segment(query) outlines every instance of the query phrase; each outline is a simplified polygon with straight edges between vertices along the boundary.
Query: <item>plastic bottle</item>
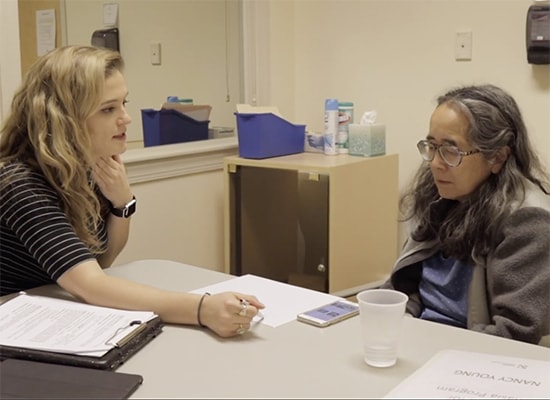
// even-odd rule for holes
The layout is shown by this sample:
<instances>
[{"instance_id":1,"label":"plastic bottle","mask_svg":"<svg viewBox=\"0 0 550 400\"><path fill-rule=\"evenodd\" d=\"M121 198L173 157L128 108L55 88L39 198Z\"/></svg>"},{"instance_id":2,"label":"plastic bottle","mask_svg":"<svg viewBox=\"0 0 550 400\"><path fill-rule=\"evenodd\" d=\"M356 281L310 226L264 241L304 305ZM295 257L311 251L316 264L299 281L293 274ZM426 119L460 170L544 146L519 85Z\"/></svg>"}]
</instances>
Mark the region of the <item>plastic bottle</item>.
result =
<instances>
[{"instance_id":1,"label":"plastic bottle","mask_svg":"<svg viewBox=\"0 0 550 400\"><path fill-rule=\"evenodd\" d=\"M334 155L338 154L336 143L336 139L338 131L338 99L326 99L325 102L324 129L324 153L327 155Z\"/></svg>"},{"instance_id":2,"label":"plastic bottle","mask_svg":"<svg viewBox=\"0 0 550 400\"><path fill-rule=\"evenodd\" d=\"M337 152L341 154L345 154L349 153L349 124L353 122L354 114L354 104L351 102L339 102L338 113L338 131L336 139L336 144Z\"/></svg>"}]
</instances>

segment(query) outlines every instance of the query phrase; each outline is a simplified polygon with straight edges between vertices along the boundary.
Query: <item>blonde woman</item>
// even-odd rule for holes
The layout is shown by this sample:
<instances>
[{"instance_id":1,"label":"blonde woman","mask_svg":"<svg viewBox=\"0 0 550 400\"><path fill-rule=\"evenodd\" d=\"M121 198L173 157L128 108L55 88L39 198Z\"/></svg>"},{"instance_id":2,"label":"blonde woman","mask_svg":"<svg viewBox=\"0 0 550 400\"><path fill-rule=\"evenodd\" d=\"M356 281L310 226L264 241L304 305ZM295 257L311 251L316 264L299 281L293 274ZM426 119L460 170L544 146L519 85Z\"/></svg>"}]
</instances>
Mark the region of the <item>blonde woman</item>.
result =
<instances>
[{"instance_id":1,"label":"blonde woman","mask_svg":"<svg viewBox=\"0 0 550 400\"><path fill-rule=\"evenodd\" d=\"M127 243L132 215L136 209L137 201L133 194L120 155L126 150L127 126L132 121L125 108L128 92L123 73L123 60L118 52L89 46L68 46L56 49L41 57L30 69L13 98L10 113L1 130L0 147L0 290L3 295L55 282L71 294L91 304L131 310L153 310L166 322L205 326L223 338L245 333L250 326L251 320L263 306L254 296L237 293L223 293L210 296L167 291L110 276L102 270L110 266ZM246 313L242 312L243 300L247 304Z\"/></svg>"}]
</instances>

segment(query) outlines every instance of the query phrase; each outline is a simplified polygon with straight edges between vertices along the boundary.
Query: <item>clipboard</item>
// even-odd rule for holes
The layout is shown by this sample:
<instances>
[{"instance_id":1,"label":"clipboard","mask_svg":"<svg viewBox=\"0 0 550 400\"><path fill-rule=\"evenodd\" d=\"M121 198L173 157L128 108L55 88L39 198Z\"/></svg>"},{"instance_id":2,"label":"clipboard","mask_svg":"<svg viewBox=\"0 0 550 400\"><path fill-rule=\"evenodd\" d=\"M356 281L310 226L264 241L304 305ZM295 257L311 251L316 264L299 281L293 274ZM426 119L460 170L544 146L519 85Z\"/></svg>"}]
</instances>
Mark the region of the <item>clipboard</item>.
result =
<instances>
[{"instance_id":1,"label":"clipboard","mask_svg":"<svg viewBox=\"0 0 550 400\"><path fill-rule=\"evenodd\" d=\"M143 383L143 377L140 375L61 365L14 359L8 359L0 363L0 398L5 399L77 399L81 398L94 399L126 399Z\"/></svg>"},{"instance_id":2,"label":"clipboard","mask_svg":"<svg viewBox=\"0 0 550 400\"><path fill-rule=\"evenodd\" d=\"M113 371L132 356L143 347L162 332L162 328L164 324L160 317L156 317L146 322L143 322L141 327L135 331L135 333L123 340L101 357L96 357L65 353L63 353L0 345L0 360L8 359L10 358L49 363Z\"/></svg>"}]
</instances>

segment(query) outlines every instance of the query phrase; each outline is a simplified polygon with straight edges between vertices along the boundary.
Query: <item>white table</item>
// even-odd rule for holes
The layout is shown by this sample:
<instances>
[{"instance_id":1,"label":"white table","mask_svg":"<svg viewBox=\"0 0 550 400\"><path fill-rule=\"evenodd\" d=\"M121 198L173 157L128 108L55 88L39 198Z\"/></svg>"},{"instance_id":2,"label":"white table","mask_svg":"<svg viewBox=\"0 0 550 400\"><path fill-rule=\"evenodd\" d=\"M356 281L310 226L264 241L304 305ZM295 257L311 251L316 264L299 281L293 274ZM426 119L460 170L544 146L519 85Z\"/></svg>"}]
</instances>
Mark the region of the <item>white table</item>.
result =
<instances>
[{"instance_id":1,"label":"white table","mask_svg":"<svg viewBox=\"0 0 550 400\"><path fill-rule=\"evenodd\" d=\"M550 349L546 348L407 317L404 322L397 364L392 368L380 369L367 366L362 359L359 318L355 317L326 328L319 328L294 321L276 328L261 325L241 337L222 339L207 330L196 327L166 326L161 334L120 367L117 371L140 374L145 380L131 398L380 398L441 349L454 349L498 354L508 356L550 360ZM165 260L145 260L111 268L107 273L172 290L188 291L230 279L230 275ZM261 300L261 293L253 293Z\"/></svg>"}]
</instances>

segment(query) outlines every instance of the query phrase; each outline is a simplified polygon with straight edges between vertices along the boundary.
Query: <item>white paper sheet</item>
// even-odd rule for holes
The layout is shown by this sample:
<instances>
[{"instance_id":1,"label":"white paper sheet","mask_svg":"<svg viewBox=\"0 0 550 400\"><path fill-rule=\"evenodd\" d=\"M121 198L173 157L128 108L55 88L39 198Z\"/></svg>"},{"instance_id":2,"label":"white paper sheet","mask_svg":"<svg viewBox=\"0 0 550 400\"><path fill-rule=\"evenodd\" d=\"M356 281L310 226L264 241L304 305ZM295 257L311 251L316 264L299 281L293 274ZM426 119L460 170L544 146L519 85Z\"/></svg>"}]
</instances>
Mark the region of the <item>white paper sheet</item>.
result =
<instances>
[{"instance_id":1,"label":"white paper sheet","mask_svg":"<svg viewBox=\"0 0 550 400\"><path fill-rule=\"evenodd\" d=\"M550 398L550 360L546 361L510 357L481 353L453 350L445 350L438 353L425 364L385 396L385 398L436 398L440 399L449 398L492 398L507 399Z\"/></svg>"},{"instance_id":2,"label":"white paper sheet","mask_svg":"<svg viewBox=\"0 0 550 400\"><path fill-rule=\"evenodd\" d=\"M262 323L272 327L276 327L296 319L297 314L332 302L342 298L328 294L287 284L250 274L241 276L219 283L194 290L193 293L201 293L208 292L212 294L228 291L239 292L243 294L248 294L256 296L266 307L262 311L265 318Z\"/></svg>"},{"instance_id":3,"label":"white paper sheet","mask_svg":"<svg viewBox=\"0 0 550 400\"><path fill-rule=\"evenodd\" d=\"M46 10L40 10L36 11L37 55L40 56L55 48L56 30L55 9L48 9Z\"/></svg>"},{"instance_id":4,"label":"white paper sheet","mask_svg":"<svg viewBox=\"0 0 550 400\"><path fill-rule=\"evenodd\" d=\"M95 306L66 300L21 294L0 306L0 344L7 346L66 353L77 354L100 357L115 346L117 342L139 328L139 322L144 322L152 319L156 316L153 312L128 311Z\"/></svg>"}]
</instances>

